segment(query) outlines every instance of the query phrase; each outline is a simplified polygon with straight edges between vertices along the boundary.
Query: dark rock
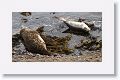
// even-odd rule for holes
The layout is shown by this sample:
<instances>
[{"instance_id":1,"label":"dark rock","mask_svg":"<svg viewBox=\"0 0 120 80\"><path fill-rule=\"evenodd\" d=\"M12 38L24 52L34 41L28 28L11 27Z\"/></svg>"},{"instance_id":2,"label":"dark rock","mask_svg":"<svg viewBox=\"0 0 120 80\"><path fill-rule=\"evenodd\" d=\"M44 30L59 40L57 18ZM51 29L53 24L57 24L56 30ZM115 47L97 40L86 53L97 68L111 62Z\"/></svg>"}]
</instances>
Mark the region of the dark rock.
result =
<instances>
[{"instance_id":1,"label":"dark rock","mask_svg":"<svg viewBox=\"0 0 120 80\"><path fill-rule=\"evenodd\" d=\"M101 50L102 46L102 40L98 41L97 39L87 39L85 40L81 40L81 45L75 46L75 48L85 50L93 51L97 50Z\"/></svg>"},{"instance_id":2,"label":"dark rock","mask_svg":"<svg viewBox=\"0 0 120 80\"><path fill-rule=\"evenodd\" d=\"M30 12L21 12L20 14L24 16L31 16L33 14Z\"/></svg>"},{"instance_id":3,"label":"dark rock","mask_svg":"<svg viewBox=\"0 0 120 80\"><path fill-rule=\"evenodd\" d=\"M69 33L77 35L85 36L89 36L91 34L89 32L81 29L77 30L72 30L74 29L70 30L72 29L68 29L62 32L63 33Z\"/></svg>"},{"instance_id":4,"label":"dark rock","mask_svg":"<svg viewBox=\"0 0 120 80\"><path fill-rule=\"evenodd\" d=\"M50 14L55 14L57 12L50 12Z\"/></svg>"},{"instance_id":5,"label":"dark rock","mask_svg":"<svg viewBox=\"0 0 120 80\"><path fill-rule=\"evenodd\" d=\"M20 20L24 23L28 22L28 20L26 19L22 19Z\"/></svg>"},{"instance_id":6,"label":"dark rock","mask_svg":"<svg viewBox=\"0 0 120 80\"><path fill-rule=\"evenodd\" d=\"M81 18L80 19L79 17L78 22L82 22L86 20L87 19Z\"/></svg>"},{"instance_id":7,"label":"dark rock","mask_svg":"<svg viewBox=\"0 0 120 80\"><path fill-rule=\"evenodd\" d=\"M16 34L12 36L12 47L16 47L15 46L20 44L20 40L21 38L20 34Z\"/></svg>"},{"instance_id":8,"label":"dark rock","mask_svg":"<svg viewBox=\"0 0 120 80\"><path fill-rule=\"evenodd\" d=\"M38 19L40 18L36 18L34 19Z\"/></svg>"}]
</instances>

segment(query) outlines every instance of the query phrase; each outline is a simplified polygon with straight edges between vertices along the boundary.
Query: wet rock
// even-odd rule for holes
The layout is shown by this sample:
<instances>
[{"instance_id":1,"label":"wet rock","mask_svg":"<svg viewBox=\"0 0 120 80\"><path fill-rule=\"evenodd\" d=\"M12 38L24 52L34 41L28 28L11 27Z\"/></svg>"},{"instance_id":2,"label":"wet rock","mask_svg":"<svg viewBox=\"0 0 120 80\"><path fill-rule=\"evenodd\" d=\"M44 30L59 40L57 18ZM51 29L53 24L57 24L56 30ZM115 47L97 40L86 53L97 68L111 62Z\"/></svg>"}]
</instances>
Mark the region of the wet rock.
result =
<instances>
[{"instance_id":1,"label":"wet rock","mask_svg":"<svg viewBox=\"0 0 120 80\"><path fill-rule=\"evenodd\" d=\"M26 19L22 19L20 20L24 23L28 22L28 20Z\"/></svg>"},{"instance_id":2,"label":"wet rock","mask_svg":"<svg viewBox=\"0 0 120 80\"><path fill-rule=\"evenodd\" d=\"M12 47L16 47L15 46L20 44L20 40L21 38L20 34L14 34L16 35L12 35Z\"/></svg>"},{"instance_id":3,"label":"wet rock","mask_svg":"<svg viewBox=\"0 0 120 80\"><path fill-rule=\"evenodd\" d=\"M41 33L44 32L43 28L45 27L40 27L35 31L38 31L42 38L45 40L46 44L48 50L51 54L56 55L56 53L59 54L69 54L73 52L73 49L68 48L68 42L71 38L71 35L69 35L65 37L60 37L52 36L54 37L50 36L44 35Z\"/></svg>"},{"instance_id":4,"label":"wet rock","mask_svg":"<svg viewBox=\"0 0 120 80\"><path fill-rule=\"evenodd\" d=\"M78 22L82 22L86 20L86 19L80 17L78 20Z\"/></svg>"},{"instance_id":5,"label":"wet rock","mask_svg":"<svg viewBox=\"0 0 120 80\"><path fill-rule=\"evenodd\" d=\"M21 12L20 14L24 16L31 16L33 14L30 12Z\"/></svg>"},{"instance_id":6,"label":"wet rock","mask_svg":"<svg viewBox=\"0 0 120 80\"><path fill-rule=\"evenodd\" d=\"M102 40L99 40L99 42L96 38L94 39L89 39L81 40L81 44L79 46L75 46L75 48L79 49L92 51L101 50L102 46Z\"/></svg>"},{"instance_id":7,"label":"wet rock","mask_svg":"<svg viewBox=\"0 0 120 80\"><path fill-rule=\"evenodd\" d=\"M32 62L48 62L57 61L57 62L61 61L65 62L66 61L87 61L85 62L92 61L99 61L100 63L101 56L97 55L97 57L94 57L96 52L99 50L100 45L91 45L91 47L88 47L87 44L90 44L92 39L92 38L87 41L84 40L85 39L87 39L86 33L81 33L81 31L75 31L67 33L60 33L60 35L63 34L67 35L67 34L71 33L71 35L75 35L75 37L72 36L71 40L69 42L69 39L65 41L64 38L66 37L57 37L52 35L56 34L57 32L61 32L67 29L68 28L64 23L64 25L60 22L52 19L51 17L52 17L54 13L50 15L50 13L47 13L47 15L42 14L34 13L35 14L27 17L19 13L18 15L12 17L15 18L12 20L20 20L21 18L21 17L23 18L22 23L23 21L23 24L30 25L30 28L34 28L35 29L34 25L43 24L43 23L47 25L50 24L51 26L50 28L52 29L54 26L55 28L51 33L52 36L47 35L46 35L43 33L49 34L49 32L48 31L44 32L44 30L48 30L49 26L45 27L47 29L44 29L41 27L37 30L46 43L47 45L48 51L55 54L55 55L50 56L42 55L41 54L35 55L35 54L31 52L27 52L27 51L23 53L22 52L23 49L19 50L18 48L22 46L13 46L18 49L17 50L13 50L13 54L11 55L14 55L13 60L14 61L21 62L19 61L27 62L25 61ZM71 43L73 39L73 42L77 37L81 39L79 40L83 39L83 40L79 46L77 47L80 47L84 42L84 46L81 48L75 49L75 50L80 50L82 55L80 55L77 57L74 52L75 52L74 49L73 47L76 44L77 45L78 40L74 41L76 42ZM71 18L75 18L76 19L79 16L77 15L73 15L68 13L69 15L69 16L65 13L63 14L62 12L62 16ZM17 24L15 21L13 24L13 32L14 34L14 30L18 30L18 27L21 22L17 21ZM90 32L90 35L96 34L94 35L96 36L100 34L100 37L101 35L101 33L97 32L100 30L97 30L93 32L93 28ZM17 39L13 37L13 43L21 43L19 39L17 37ZM70 44L74 44L73 46L72 46L73 50L71 50L68 46ZM83 19L82 21L84 21L88 22L89 24L93 22L91 21L87 21L87 19ZM28 22L24 19L28 19L31 18L32 16L32 21ZM61 16L61 13L55 13L56 16ZM96 23L94 27L100 24L103 24L101 23ZM88 19L93 20L90 15L89 17L91 18ZM99 48L96 50L92 50L95 48ZM59 26L58 28L59 24L61 24L60 28ZM94 52L90 55L88 55L92 52ZM66 55L66 53L69 53L69 55ZM17 54L20 52L22 54ZM95 22L98 19L94 20ZM89 51L90 48L92 51ZM87 57L90 56L91 56L92 54L92 57ZM47 21L46 23L46 19L48 19ZM89 25L87 23L85 24ZM98 42L100 41L98 40L97 40ZM74 19L70 19L73 20L74 20ZM18 45L20 44L15 44ZM91 16L93 17L95 16ZM18 19L19 17L20 19ZM56 25L57 27L55 27ZM100 38L101 40L101 36ZM79 55L79 51L78 52ZM60 53L60 57L59 55ZM89 43L86 43L87 42ZM64 46L65 45L67 46ZM17 51L18 50L20 51ZM32 54L29 54L30 53ZM72 54L74 55L71 55ZM87 55L84 55L85 54ZM20 57L21 56L23 57Z\"/></svg>"},{"instance_id":8,"label":"wet rock","mask_svg":"<svg viewBox=\"0 0 120 80\"><path fill-rule=\"evenodd\" d=\"M50 12L50 14L55 14L57 12Z\"/></svg>"},{"instance_id":9,"label":"wet rock","mask_svg":"<svg viewBox=\"0 0 120 80\"><path fill-rule=\"evenodd\" d=\"M91 34L89 32L81 29L82 30L78 29L80 30L74 30L68 29L62 32L63 33L69 33L77 35L85 36L89 36Z\"/></svg>"},{"instance_id":10,"label":"wet rock","mask_svg":"<svg viewBox=\"0 0 120 80\"><path fill-rule=\"evenodd\" d=\"M44 32L44 26L40 27L39 26L36 30L41 36L42 32Z\"/></svg>"},{"instance_id":11,"label":"wet rock","mask_svg":"<svg viewBox=\"0 0 120 80\"><path fill-rule=\"evenodd\" d=\"M34 19L38 19L40 18L36 18Z\"/></svg>"}]
</instances>

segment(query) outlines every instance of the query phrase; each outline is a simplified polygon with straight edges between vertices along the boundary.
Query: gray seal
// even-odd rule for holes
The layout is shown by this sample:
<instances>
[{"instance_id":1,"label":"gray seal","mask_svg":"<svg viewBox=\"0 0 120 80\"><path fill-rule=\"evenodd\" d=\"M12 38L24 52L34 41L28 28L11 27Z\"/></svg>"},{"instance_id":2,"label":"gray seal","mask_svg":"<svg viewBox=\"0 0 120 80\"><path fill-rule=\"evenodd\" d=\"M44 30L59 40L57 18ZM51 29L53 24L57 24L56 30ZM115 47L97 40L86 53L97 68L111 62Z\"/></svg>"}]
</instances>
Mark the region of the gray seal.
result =
<instances>
[{"instance_id":1,"label":"gray seal","mask_svg":"<svg viewBox=\"0 0 120 80\"><path fill-rule=\"evenodd\" d=\"M20 30L20 36L22 37L23 41L23 43L27 51L34 53L44 54L45 55L49 55L48 51L47 50L45 42L37 31L34 31L28 28L24 28Z\"/></svg>"}]
</instances>

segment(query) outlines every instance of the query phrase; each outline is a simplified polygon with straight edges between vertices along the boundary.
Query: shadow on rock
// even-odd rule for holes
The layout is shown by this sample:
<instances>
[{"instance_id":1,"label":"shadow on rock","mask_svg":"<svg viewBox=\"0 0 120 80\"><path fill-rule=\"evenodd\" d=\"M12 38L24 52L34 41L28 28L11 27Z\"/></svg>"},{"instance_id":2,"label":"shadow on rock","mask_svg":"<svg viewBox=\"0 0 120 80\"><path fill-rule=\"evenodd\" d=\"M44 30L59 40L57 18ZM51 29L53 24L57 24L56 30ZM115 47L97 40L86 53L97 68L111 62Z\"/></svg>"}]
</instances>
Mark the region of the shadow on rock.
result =
<instances>
[{"instance_id":1,"label":"shadow on rock","mask_svg":"<svg viewBox=\"0 0 120 80\"><path fill-rule=\"evenodd\" d=\"M21 38L20 34L16 34L12 36L12 47L14 47L20 44L20 40Z\"/></svg>"},{"instance_id":2,"label":"shadow on rock","mask_svg":"<svg viewBox=\"0 0 120 80\"><path fill-rule=\"evenodd\" d=\"M40 27L35 31L38 31L41 36L45 42L47 47L48 51L52 53L56 53L65 54L69 54L73 52L73 50L69 48L68 47L68 43L71 38L71 35L68 35L64 37L60 37L45 35L43 35L42 32L44 32L43 28L45 27Z\"/></svg>"},{"instance_id":3,"label":"shadow on rock","mask_svg":"<svg viewBox=\"0 0 120 80\"><path fill-rule=\"evenodd\" d=\"M91 34L89 32L81 29L82 30L74 30L68 29L62 32L63 33L69 33L77 35L85 36L89 36Z\"/></svg>"}]
</instances>

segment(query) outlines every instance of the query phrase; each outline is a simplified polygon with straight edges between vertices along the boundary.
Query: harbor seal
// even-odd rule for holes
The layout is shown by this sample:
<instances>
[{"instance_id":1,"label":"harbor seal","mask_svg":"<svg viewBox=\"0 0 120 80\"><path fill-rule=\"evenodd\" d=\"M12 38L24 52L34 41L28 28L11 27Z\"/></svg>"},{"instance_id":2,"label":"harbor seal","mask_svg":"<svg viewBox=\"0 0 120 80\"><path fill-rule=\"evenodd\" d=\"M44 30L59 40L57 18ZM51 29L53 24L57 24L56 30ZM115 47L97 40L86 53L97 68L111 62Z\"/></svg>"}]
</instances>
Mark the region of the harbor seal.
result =
<instances>
[{"instance_id":1,"label":"harbor seal","mask_svg":"<svg viewBox=\"0 0 120 80\"><path fill-rule=\"evenodd\" d=\"M56 18L62 21L72 30L79 30L90 31L91 30L84 22L80 22L64 19L66 18L60 17L55 17L57 16L53 17Z\"/></svg>"},{"instance_id":2,"label":"harbor seal","mask_svg":"<svg viewBox=\"0 0 120 80\"><path fill-rule=\"evenodd\" d=\"M45 42L41 37L37 31L34 31L28 28L24 28L20 30L20 36L22 37L24 46L25 46L26 50L33 53L37 53L46 55L50 55L49 54L47 50Z\"/></svg>"}]
</instances>

